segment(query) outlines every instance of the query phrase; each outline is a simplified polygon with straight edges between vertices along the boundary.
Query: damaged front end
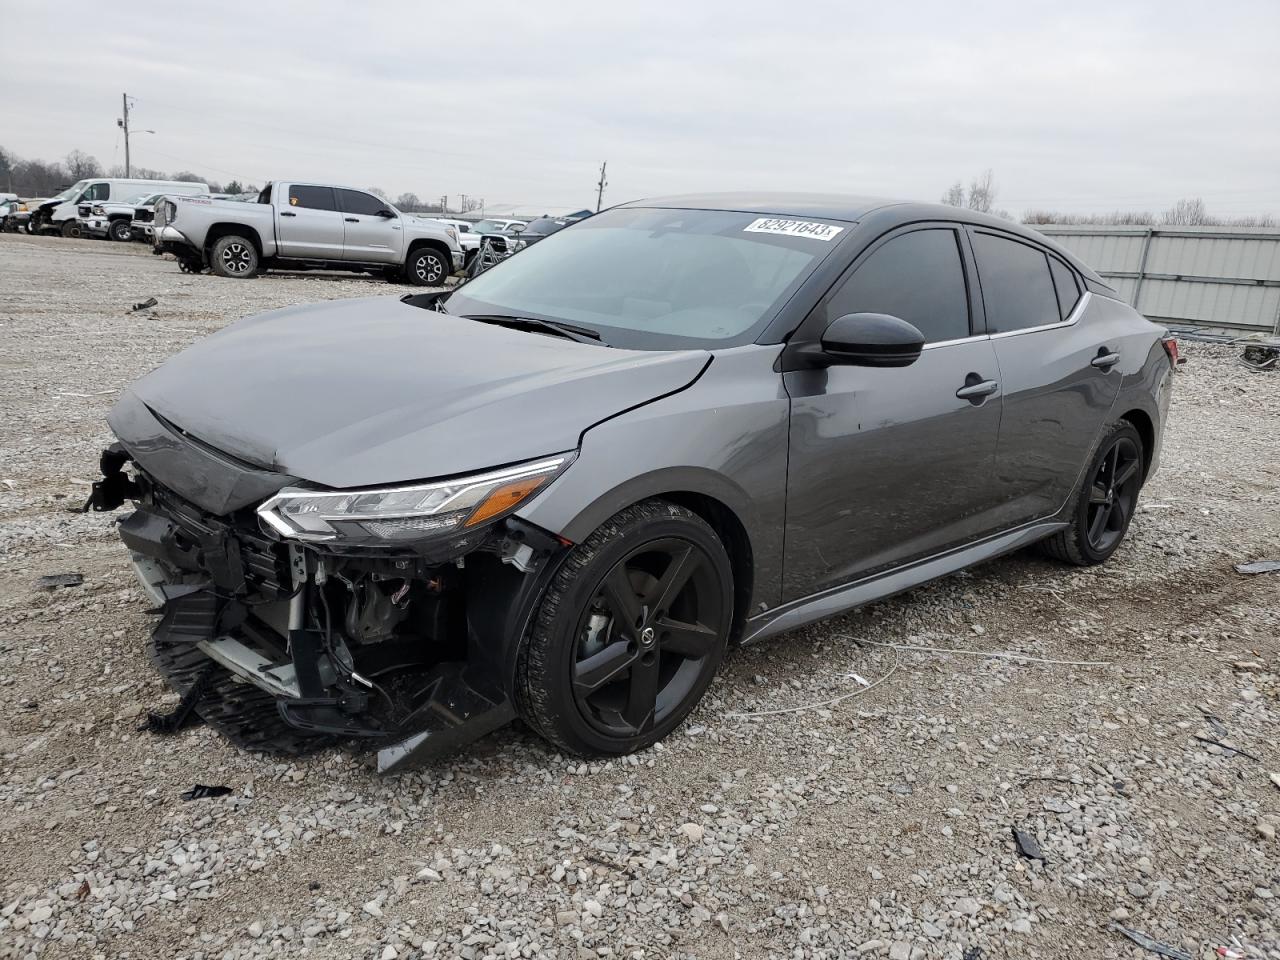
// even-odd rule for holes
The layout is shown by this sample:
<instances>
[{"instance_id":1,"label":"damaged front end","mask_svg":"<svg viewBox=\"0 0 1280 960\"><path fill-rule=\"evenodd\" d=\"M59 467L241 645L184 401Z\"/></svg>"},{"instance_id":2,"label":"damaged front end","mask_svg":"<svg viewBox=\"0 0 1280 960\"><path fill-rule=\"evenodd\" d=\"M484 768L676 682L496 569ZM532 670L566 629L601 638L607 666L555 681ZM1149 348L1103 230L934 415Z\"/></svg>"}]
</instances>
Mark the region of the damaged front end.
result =
<instances>
[{"instance_id":1,"label":"damaged front end","mask_svg":"<svg viewBox=\"0 0 1280 960\"><path fill-rule=\"evenodd\" d=\"M376 750L380 773L408 768L477 739L514 719L511 681L519 643L532 610L568 543L511 515L516 505L563 470L571 455L445 483L356 491L317 490L212 450L137 402L111 424L123 441L103 452L102 470L86 508L106 512L133 500L136 509L118 525L142 583L163 614L150 639L150 658L183 697L169 725L193 712L242 748L297 755L338 740L358 739Z\"/></svg>"}]
</instances>

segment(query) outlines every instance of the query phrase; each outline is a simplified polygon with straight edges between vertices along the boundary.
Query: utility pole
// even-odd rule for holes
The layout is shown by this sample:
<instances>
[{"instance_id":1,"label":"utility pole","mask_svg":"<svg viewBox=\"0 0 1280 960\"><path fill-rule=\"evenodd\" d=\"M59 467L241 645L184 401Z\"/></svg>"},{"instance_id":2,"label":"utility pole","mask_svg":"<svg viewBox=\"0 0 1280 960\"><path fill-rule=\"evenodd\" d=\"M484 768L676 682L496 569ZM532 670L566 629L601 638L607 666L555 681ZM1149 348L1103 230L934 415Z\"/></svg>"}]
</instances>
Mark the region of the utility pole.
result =
<instances>
[{"instance_id":1,"label":"utility pole","mask_svg":"<svg viewBox=\"0 0 1280 960\"><path fill-rule=\"evenodd\" d=\"M596 212L600 212L602 201L603 190L607 185L607 181L605 177L607 161L602 163L600 171L600 179L598 183L597 205Z\"/></svg>"},{"instance_id":2,"label":"utility pole","mask_svg":"<svg viewBox=\"0 0 1280 960\"><path fill-rule=\"evenodd\" d=\"M122 128L124 137L125 161L125 179L130 178L131 174L129 114L129 98L127 93L122 93L122 108L123 114L122 118L117 121L118 126Z\"/></svg>"}]
</instances>

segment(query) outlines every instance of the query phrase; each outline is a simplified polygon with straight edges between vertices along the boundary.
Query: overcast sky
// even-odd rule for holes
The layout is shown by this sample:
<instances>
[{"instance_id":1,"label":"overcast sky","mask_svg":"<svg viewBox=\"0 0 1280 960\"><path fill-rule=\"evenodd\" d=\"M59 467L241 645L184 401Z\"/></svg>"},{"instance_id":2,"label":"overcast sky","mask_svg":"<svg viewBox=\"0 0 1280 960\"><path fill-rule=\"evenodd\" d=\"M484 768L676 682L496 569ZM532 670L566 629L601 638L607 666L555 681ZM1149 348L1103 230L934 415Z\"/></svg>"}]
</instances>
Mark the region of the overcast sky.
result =
<instances>
[{"instance_id":1,"label":"overcast sky","mask_svg":"<svg viewBox=\"0 0 1280 960\"><path fill-rule=\"evenodd\" d=\"M949 183L994 169L1000 206L1019 216L1029 206L1079 212L1165 208L1181 197L1201 196L1216 215L1280 214L1280 2L965 2L915 3L575 0L460 2L155 3L0 0L1 145L21 156L53 160L79 147L109 166L124 160L116 122L123 90L135 98L134 127L134 162L151 168L192 170L215 180L320 179L431 197L466 194L527 211L593 207L599 163L608 160L607 203L669 193L732 189L815 190L937 200Z\"/></svg>"}]
</instances>

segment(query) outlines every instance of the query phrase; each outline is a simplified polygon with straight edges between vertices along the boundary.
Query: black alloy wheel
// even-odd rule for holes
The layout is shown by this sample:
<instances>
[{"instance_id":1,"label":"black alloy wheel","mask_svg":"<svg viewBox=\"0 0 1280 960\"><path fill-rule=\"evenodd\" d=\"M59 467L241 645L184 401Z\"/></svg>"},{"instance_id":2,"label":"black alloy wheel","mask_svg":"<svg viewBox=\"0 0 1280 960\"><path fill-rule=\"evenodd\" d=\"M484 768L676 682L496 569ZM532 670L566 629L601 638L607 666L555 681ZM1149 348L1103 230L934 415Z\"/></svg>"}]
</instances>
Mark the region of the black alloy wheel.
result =
<instances>
[{"instance_id":1,"label":"black alloy wheel","mask_svg":"<svg viewBox=\"0 0 1280 960\"><path fill-rule=\"evenodd\" d=\"M1131 438L1121 435L1113 441L1098 462L1090 482L1087 512L1087 537L1089 546L1096 552L1109 553L1116 547L1123 536L1136 505L1141 479L1141 453L1137 445Z\"/></svg>"},{"instance_id":2,"label":"black alloy wheel","mask_svg":"<svg viewBox=\"0 0 1280 960\"><path fill-rule=\"evenodd\" d=\"M574 698L585 720L605 736L638 737L659 725L691 694L728 621L709 556L694 543L676 538L667 538L640 545L612 567L579 619L578 644L573 671Z\"/></svg>"},{"instance_id":3,"label":"black alloy wheel","mask_svg":"<svg viewBox=\"0 0 1280 960\"><path fill-rule=\"evenodd\" d=\"M734 612L733 575L728 555L713 529L701 518L683 507L652 499L622 510L569 552L543 598L518 666L518 702L522 717L546 739L572 753L589 756L618 755L646 747L675 729L701 699L723 660Z\"/></svg>"},{"instance_id":4,"label":"black alloy wheel","mask_svg":"<svg viewBox=\"0 0 1280 960\"><path fill-rule=\"evenodd\" d=\"M1073 501L1067 527L1043 541L1044 552L1056 559L1079 565L1090 565L1103 562L1111 556L1123 541L1136 510L1137 500L1145 478L1144 442L1134 426L1126 421L1119 421L1108 428L1098 446Z\"/></svg>"}]
</instances>

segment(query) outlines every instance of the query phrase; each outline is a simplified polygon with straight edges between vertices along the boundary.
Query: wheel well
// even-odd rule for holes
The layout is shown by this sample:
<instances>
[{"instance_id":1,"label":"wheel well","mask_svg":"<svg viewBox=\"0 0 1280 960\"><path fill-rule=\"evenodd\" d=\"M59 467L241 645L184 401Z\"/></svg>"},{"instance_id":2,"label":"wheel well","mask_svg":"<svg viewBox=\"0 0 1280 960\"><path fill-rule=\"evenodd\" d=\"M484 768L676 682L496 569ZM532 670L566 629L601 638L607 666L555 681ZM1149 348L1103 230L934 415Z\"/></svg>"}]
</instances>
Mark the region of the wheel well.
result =
<instances>
[{"instance_id":1,"label":"wheel well","mask_svg":"<svg viewBox=\"0 0 1280 960\"><path fill-rule=\"evenodd\" d=\"M1138 432L1142 441L1143 449L1143 473L1144 479L1149 473L1154 453L1155 437L1154 423L1150 417L1145 411L1135 408L1125 413L1120 419L1130 423Z\"/></svg>"},{"instance_id":2,"label":"wheel well","mask_svg":"<svg viewBox=\"0 0 1280 960\"><path fill-rule=\"evenodd\" d=\"M223 222L211 225L206 235L204 248L207 255L218 239L230 235L237 235L249 240L254 246L260 259L263 255L263 250L261 240L255 229L241 224Z\"/></svg>"},{"instance_id":3,"label":"wheel well","mask_svg":"<svg viewBox=\"0 0 1280 960\"><path fill-rule=\"evenodd\" d=\"M660 499L668 500L694 512L711 526L723 544L729 556L735 587L733 626L730 635L730 643L736 643L744 628L753 591L754 563L751 545L746 529L733 511L719 500L703 494L684 491L675 491L659 494Z\"/></svg>"},{"instance_id":4,"label":"wheel well","mask_svg":"<svg viewBox=\"0 0 1280 960\"><path fill-rule=\"evenodd\" d=\"M406 256L406 261L419 250L425 247L429 247L434 249L445 257L448 265L452 268L452 260L450 252L447 246L443 243L438 241L427 239L419 239L412 242Z\"/></svg>"}]
</instances>

